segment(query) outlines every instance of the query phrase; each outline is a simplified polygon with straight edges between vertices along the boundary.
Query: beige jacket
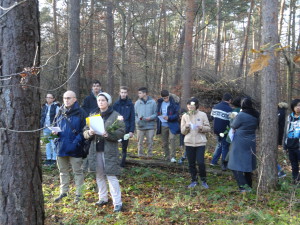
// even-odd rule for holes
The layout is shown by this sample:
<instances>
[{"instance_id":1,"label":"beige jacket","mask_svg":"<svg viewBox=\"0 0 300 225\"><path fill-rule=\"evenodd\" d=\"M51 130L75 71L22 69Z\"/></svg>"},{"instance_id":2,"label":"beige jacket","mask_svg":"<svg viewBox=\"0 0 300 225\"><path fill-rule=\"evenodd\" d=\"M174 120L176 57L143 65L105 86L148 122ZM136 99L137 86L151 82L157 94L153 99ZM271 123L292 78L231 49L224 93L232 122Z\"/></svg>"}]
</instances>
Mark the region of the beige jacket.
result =
<instances>
[{"instance_id":1,"label":"beige jacket","mask_svg":"<svg viewBox=\"0 0 300 225\"><path fill-rule=\"evenodd\" d=\"M190 115L187 113L182 116L181 125L181 132L184 136L185 134L184 142L186 146L198 147L199 146L205 146L207 141L207 139L205 133L210 131L210 125L206 113L197 110L195 113ZM196 127L191 127L192 125L191 124L198 126Z\"/></svg>"}]
</instances>

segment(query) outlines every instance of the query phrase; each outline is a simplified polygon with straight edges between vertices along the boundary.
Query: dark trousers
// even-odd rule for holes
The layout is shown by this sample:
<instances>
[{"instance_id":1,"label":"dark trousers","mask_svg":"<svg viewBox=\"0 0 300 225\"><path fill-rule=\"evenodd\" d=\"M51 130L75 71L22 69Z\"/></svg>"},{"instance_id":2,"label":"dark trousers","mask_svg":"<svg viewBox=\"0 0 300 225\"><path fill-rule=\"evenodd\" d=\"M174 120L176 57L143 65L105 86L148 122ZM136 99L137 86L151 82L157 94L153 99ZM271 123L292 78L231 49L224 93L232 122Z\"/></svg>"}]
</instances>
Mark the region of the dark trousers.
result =
<instances>
[{"instance_id":1,"label":"dark trousers","mask_svg":"<svg viewBox=\"0 0 300 225\"><path fill-rule=\"evenodd\" d=\"M233 170L233 173L238 185L241 190L246 189L244 188L248 185L251 189L252 187L252 173L250 172L245 172L237 171Z\"/></svg>"},{"instance_id":2,"label":"dark trousers","mask_svg":"<svg viewBox=\"0 0 300 225\"><path fill-rule=\"evenodd\" d=\"M299 171L300 152L300 150L298 149L289 149L288 151L289 157L290 163L291 161L292 173L293 179L298 181L300 180Z\"/></svg>"},{"instance_id":3,"label":"dark trousers","mask_svg":"<svg viewBox=\"0 0 300 225\"><path fill-rule=\"evenodd\" d=\"M199 175L202 181L206 181L206 170L204 160L205 146L200 146L196 147L186 146L186 152L189 165L189 171L191 175L192 181L192 182L197 181L197 173L196 162L197 162L199 170Z\"/></svg>"},{"instance_id":4,"label":"dark trousers","mask_svg":"<svg viewBox=\"0 0 300 225\"><path fill-rule=\"evenodd\" d=\"M120 166L123 167L125 167L126 158L127 154L127 149L129 141L129 139L127 140L122 140L122 157Z\"/></svg>"}]
</instances>

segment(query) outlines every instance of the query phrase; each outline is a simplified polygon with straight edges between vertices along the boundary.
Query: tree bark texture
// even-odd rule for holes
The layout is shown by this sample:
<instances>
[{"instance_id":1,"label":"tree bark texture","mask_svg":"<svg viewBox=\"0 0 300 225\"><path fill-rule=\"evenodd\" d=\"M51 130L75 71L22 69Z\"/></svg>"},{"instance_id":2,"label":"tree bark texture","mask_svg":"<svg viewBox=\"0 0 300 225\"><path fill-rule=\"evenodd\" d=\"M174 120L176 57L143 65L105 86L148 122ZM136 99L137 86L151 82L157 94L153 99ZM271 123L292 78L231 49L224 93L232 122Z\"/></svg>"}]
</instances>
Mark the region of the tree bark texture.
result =
<instances>
[{"instance_id":1,"label":"tree bark texture","mask_svg":"<svg viewBox=\"0 0 300 225\"><path fill-rule=\"evenodd\" d=\"M278 0L262 0L262 43L264 45L268 44L272 47L264 54L270 55L269 65L263 69L261 80L262 87L261 98L261 112L260 137L261 143L259 155L259 172L260 176L259 185L259 192L264 193L269 192L275 189L278 181L277 170L277 133L278 127L277 116L277 108L278 98L277 89L278 71L277 69L278 61L277 57L274 53L274 45L278 43Z\"/></svg>"},{"instance_id":2,"label":"tree bark texture","mask_svg":"<svg viewBox=\"0 0 300 225\"><path fill-rule=\"evenodd\" d=\"M113 96L114 84L114 24L113 9L113 5L112 1L108 1L107 4L107 13L106 24L107 44L107 92Z\"/></svg>"},{"instance_id":3,"label":"tree bark texture","mask_svg":"<svg viewBox=\"0 0 300 225\"><path fill-rule=\"evenodd\" d=\"M0 19L0 41L1 45L0 52L0 80L1 78L0 88L0 225L36 225L44 224L44 202L42 190L42 174L40 162L41 157L40 153L39 136L39 132L18 132L7 130L33 130L39 128L40 108L40 94L37 88L30 87L29 85L39 87L39 75L27 75L25 87L20 86L20 76L13 76L6 80L2 79L1 76L17 73L22 71L24 67L32 67L35 60L35 65L39 67L39 52L35 59L36 49L40 47L39 14L37 0L27 0L27 1L15 7ZM15 0L1 0L1 6L7 8L14 4Z\"/></svg>"},{"instance_id":4,"label":"tree bark texture","mask_svg":"<svg viewBox=\"0 0 300 225\"><path fill-rule=\"evenodd\" d=\"M68 20L69 25L68 34L68 77L69 77L73 74L72 78L68 81L68 89L74 91L79 98L80 94L80 71L79 66L75 72L75 70L79 61L80 57L80 16L79 18L80 12L80 0L70 0L68 8L69 8L68 16L69 22Z\"/></svg>"},{"instance_id":5,"label":"tree bark texture","mask_svg":"<svg viewBox=\"0 0 300 225\"><path fill-rule=\"evenodd\" d=\"M186 2L187 6L186 10L186 14L185 35L184 56L183 76L182 77L183 86L182 89L182 96L181 107L186 108L186 104L187 100L191 97L191 87L192 67L192 61L193 31L193 27L195 4L195 0L187 0Z\"/></svg>"}]
</instances>

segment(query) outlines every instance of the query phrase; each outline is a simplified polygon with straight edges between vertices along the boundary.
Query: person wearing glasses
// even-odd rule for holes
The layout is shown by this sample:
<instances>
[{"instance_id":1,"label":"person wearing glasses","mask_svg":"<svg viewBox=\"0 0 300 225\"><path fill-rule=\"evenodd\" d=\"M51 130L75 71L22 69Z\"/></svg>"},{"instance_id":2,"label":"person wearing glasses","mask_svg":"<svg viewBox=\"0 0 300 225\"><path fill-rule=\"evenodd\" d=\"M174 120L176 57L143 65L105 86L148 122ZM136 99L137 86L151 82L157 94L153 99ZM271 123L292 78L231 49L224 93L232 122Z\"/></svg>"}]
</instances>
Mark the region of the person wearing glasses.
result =
<instances>
[{"instance_id":1,"label":"person wearing glasses","mask_svg":"<svg viewBox=\"0 0 300 225\"><path fill-rule=\"evenodd\" d=\"M46 102L42 107L41 115L40 126L44 128L43 131L43 136L46 137L51 135L51 131L48 127L52 124L56 114L58 113L59 109L59 105L55 103L55 98L54 94L50 93L47 93L46 98L45 96ZM53 139L49 139L49 143L46 144L46 158L45 165L49 166L51 165L55 165L56 163L56 154L55 147Z\"/></svg>"},{"instance_id":2,"label":"person wearing glasses","mask_svg":"<svg viewBox=\"0 0 300 225\"><path fill-rule=\"evenodd\" d=\"M57 163L60 175L60 195L53 201L58 202L65 197L66 197L69 190L70 177L69 170L70 164L73 171L76 189L76 195L74 203L80 201L82 193L82 188L84 181L84 176L82 167L83 159L83 150L82 148L84 140L83 134L83 130L85 123L86 114L84 110L80 108L79 104L77 100L75 92L71 91L66 91L63 96L63 101L64 103L54 121L55 126L59 127L61 131L59 132L51 132L59 136L56 142L57 152Z\"/></svg>"}]
</instances>

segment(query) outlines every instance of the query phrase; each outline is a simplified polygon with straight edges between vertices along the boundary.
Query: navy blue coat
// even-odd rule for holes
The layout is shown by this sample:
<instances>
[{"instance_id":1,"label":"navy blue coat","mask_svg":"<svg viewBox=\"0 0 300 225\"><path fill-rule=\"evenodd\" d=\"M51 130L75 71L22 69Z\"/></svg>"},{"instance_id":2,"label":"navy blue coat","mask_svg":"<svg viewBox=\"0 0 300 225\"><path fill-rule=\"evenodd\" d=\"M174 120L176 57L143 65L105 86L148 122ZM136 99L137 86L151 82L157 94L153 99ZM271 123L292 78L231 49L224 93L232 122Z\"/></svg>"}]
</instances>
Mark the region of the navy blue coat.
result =
<instances>
[{"instance_id":1,"label":"navy blue coat","mask_svg":"<svg viewBox=\"0 0 300 225\"><path fill-rule=\"evenodd\" d=\"M92 112L98 109L97 100L93 92L91 92L91 94L85 98L83 104L82 103L82 108L86 113L88 115Z\"/></svg>"},{"instance_id":2,"label":"navy blue coat","mask_svg":"<svg viewBox=\"0 0 300 225\"><path fill-rule=\"evenodd\" d=\"M232 109L229 104L229 103L222 101L214 106L211 112L211 116L212 116L214 120L213 124L214 132L218 137L220 133L224 133L225 129L226 131L227 125L229 128L230 124L230 120L229 115L232 111Z\"/></svg>"},{"instance_id":3,"label":"navy blue coat","mask_svg":"<svg viewBox=\"0 0 300 225\"><path fill-rule=\"evenodd\" d=\"M168 123L168 124L170 131L174 134L180 134L179 117L179 112L180 108L179 103L175 102L174 98L171 95L169 98L170 104L167 109ZM158 116L161 115L161 108L163 100L161 97L157 102L158 103L157 108L157 114ZM161 128L162 124L160 120L158 118L157 121L157 134L161 134Z\"/></svg>"},{"instance_id":4,"label":"navy blue coat","mask_svg":"<svg viewBox=\"0 0 300 225\"><path fill-rule=\"evenodd\" d=\"M46 104L44 104L42 108L41 117L40 123L40 127L43 127L45 122L47 111L48 108ZM58 105L54 103L53 103L50 108L50 123L51 125L55 117L56 113L57 106L58 107L60 106Z\"/></svg>"},{"instance_id":5,"label":"navy blue coat","mask_svg":"<svg viewBox=\"0 0 300 225\"><path fill-rule=\"evenodd\" d=\"M131 100L127 98L125 99L118 98L120 99L114 103L113 108L116 111L123 116L125 124L126 129L125 130L126 133L131 132L133 133L135 129L135 113L134 106Z\"/></svg>"},{"instance_id":6,"label":"navy blue coat","mask_svg":"<svg viewBox=\"0 0 300 225\"><path fill-rule=\"evenodd\" d=\"M60 127L62 131L58 133L59 137L56 142L57 156L61 157L68 156L79 158L82 157L82 145L84 140L83 133L83 129L85 125L85 121L86 113L82 110L77 102L75 102L71 109L67 110L63 107L59 113L55 121L55 124ZM76 133L72 131L75 129ZM69 119L70 123L66 120Z\"/></svg>"}]
</instances>

